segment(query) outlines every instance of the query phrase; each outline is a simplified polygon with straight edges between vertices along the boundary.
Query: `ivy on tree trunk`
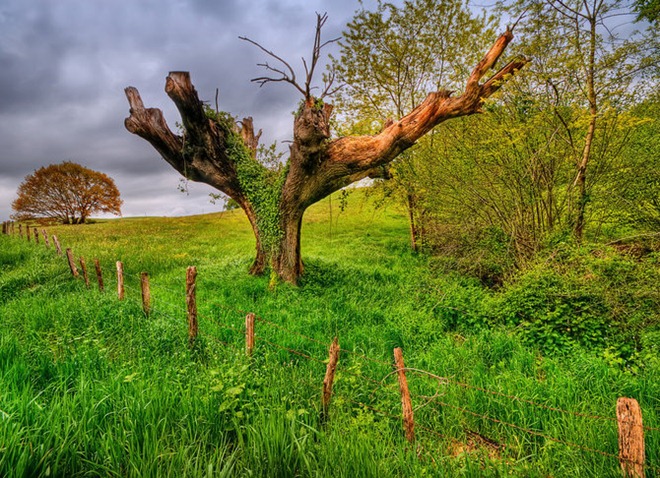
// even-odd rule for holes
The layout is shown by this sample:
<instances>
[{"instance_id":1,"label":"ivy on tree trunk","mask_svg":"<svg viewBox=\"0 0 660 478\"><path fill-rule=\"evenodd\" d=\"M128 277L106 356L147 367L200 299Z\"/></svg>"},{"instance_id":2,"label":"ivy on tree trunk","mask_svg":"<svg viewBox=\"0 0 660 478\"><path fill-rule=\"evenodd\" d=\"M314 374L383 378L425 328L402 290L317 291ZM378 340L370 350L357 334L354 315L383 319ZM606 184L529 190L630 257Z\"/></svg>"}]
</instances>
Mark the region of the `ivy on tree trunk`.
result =
<instances>
[{"instance_id":1,"label":"ivy on tree trunk","mask_svg":"<svg viewBox=\"0 0 660 478\"><path fill-rule=\"evenodd\" d=\"M165 91L181 113L184 135L173 134L166 122L160 109L144 107L137 89L129 87L125 90L130 106L130 115L125 121L126 129L148 141L169 164L187 179L208 184L232 198L246 213L256 237L256 258L250 270L252 274L261 274L269 267L282 280L295 284L303 272L300 245L302 219L308 207L340 189L362 179L382 175L384 167L440 123L451 118L479 113L485 99L493 95L508 78L524 66L527 61L523 58L511 61L482 82L486 74L496 63L513 37L510 29L501 35L468 77L463 93L457 97L446 91L431 92L412 112L395 122L388 122L379 134L331 139L330 124L333 106L311 95L309 86L320 47L320 30L325 18L319 16L312 60L304 89L296 84L292 68L290 76L271 68L284 76L277 79L261 78L256 81L286 81L295 85L305 97L295 117L293 139L288 160L284 169L273 171L262 164L255 158L259 134L255 135L252 118L245 118L238 124L226 113L212 111L201 102L187 72L171 72L166 79ZM286 62L264 49L269 54L289 66Z\"/></svg>"}]
</instances>

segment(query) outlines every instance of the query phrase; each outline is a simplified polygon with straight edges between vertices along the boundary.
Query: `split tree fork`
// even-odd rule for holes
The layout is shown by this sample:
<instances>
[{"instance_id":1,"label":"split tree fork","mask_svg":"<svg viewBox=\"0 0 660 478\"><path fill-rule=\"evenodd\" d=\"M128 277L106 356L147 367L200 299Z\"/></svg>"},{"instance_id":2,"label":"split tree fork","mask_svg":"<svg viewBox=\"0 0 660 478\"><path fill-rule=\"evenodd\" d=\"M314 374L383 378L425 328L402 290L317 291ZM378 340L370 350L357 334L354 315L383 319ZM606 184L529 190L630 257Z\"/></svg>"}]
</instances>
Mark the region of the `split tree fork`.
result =
<instances>
[{"instance_id":1,"label":"split tree fork","mask_svg":"<svg viewBox=\"0 0 660 478\"><path fill-rule=\"evenodd\" d=\"M327 83L319 97L312 96L312 78L322 47L333 41L321 43L321 30L327 15L317 15L316 34L309 66L303 59L306 76L304 86L297 82L293 68L285 61L252 40L246 39L278 62L279 69L266 63L262 64L273 76L253 79L262 85L269 82L284 82L292 84L303 95L304 100L294 118L293 139L286 167L275 170L269 169L257 161L256 154L260 132L256 135L251 117L237 122L227 114L211 110L200 100L187 72L171 72L166 80L165 90L180 112L184 131L183 135L174 134L167 125L161 110L154 108L145 108L136 87L129 87L125 90L130 106L130 116L124 121L127 130L147 140L170 165L188 179L211 185L236 201L247 215L256 237L256 257L249 272L261 275L269 266L280 279L295 284L303 272L300 249L300 237L303 214L308 207L343 187L367 177L382 177L386 165L438 124L451 118L479 113L484 101L496 92L507 79L523 67L527 61L524 57L513 60L482 82L485 75L496 63L514 36L510 28L501 35L468 77L463 94L455 97L448 91L431 92L410 114L395 122L388 120L379 134L330 139L330 119L333 107L322 99L332 93L332 80Z\"/></svg>"}]
</instances>

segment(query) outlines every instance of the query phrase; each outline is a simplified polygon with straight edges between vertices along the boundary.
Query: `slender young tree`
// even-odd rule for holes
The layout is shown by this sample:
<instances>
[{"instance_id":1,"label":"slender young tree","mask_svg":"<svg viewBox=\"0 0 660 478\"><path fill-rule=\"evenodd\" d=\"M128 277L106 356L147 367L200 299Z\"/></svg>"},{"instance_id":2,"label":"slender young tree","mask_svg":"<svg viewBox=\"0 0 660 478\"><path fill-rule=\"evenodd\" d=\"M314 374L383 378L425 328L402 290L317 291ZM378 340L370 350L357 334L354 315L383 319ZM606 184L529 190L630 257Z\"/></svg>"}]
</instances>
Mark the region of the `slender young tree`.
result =
<instances>
[{"instance_id":1,"label":"slender young tree","mask_svg":"<svg viewBox=\"0 0 660 478\"><path fill-rule=\"evenodd\" d=\"M252 226L256 239L256 257L250 271L256 275L271 266L274 276L295 284L303 271L300 249L300 238L303 214L307 208L335 191L363 178L381 175L384 167L440 123L449 119L481 112L484 101L498 91L506 80L525 65L526 59L518 58L497 69L491 76L486 77L513 38L511 29L502 34L467 76L463 91L459 96L445 90L430 92L412 111L397 121L389 122L378 134L331 139L330 122L333 106L323 100L333 92L332 73L317 98L313 93L313 79L322 49L328 42L322 41L321 30L327 16L318 14L310 62L304 62L305 76L302 83L297 79L294 69L283 59L250 40L276 62L276 66L264 63L268 75L254 80L260 83L281 82L290 84L302 94L303 100L294 118L293 139L287 164L281 171L270 170L256 160L257 139L251 118L246 118L238 125L230 115L213 111L201 102L187 72L171 72L166 79L165 90L180 112L185 134L179 135L171 132L160 109L145 108L136 87L127 87L126 93L130 106L130 115L125 122L126 128L149 142L169 164L188 179L209 184L230 197L244 210Z\"/></svg>"}]
</instances>

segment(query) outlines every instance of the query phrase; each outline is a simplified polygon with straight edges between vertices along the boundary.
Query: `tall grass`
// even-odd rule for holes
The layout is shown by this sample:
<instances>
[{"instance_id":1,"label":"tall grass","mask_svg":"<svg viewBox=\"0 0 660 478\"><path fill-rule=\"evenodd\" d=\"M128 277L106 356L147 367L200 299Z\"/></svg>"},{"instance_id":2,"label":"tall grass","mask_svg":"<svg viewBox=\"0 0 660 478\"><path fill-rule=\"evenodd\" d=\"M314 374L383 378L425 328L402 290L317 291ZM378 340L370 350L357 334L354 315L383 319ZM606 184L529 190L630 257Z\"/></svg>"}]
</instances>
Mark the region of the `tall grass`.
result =
<instances>
[{"instance_id":1,"label":"tall grass","mask_svg":"<svg viewBox=\"0 0 660 478\"><path fill-rule=\"evenodd\" d=\"M632 396L640 401L648 427L660 426L660 368L647 366L633 374L580 347L565 355L549 356L521 342L515 330L502 326L483 327L483 308L490 303L490 293L464 277L434 275L426 257L408 253L406 219L395 211L374 208L356 192L345 212L325 201L308 213L303 231L304 278L299 288L282 285L270 292L267 279L247 275L254 245L248 224L238 212L194 217L128 219L49 229L79 256L101 259L107 286L105 294L69 278L65 261L43 246L0 236L0 476L606 476L619 476L618 460L581 449L573 444L617 454L616 422L551 411L502 396L509 395L584 414L612 417L617 396ZM403 346L407 366L450 378L447 382L422 374L409 373L418 427L416 446L406 444L398 418L400 403L391 364L393 347ZM319 423L320 393L328 344L336 334L343 349L328 424ZM188 348L184 298L185 266L197 265L201 336L193 349ZM242 323L247 310L268 321L257 321L257 349L252 360L243 355ZM138 274L143 269L151 274L154 314L145 318L139 302ZM127 301L117 302L112 274L115 260L123 260L127 276ZM647 432L648 462L660 464L660 433ZM456 385L456 381L503 394L490 394ZM523 432L520 428L531 429L564 443ZM287 351L291 348L318 361Z\"/></svg>"}]
</instances>

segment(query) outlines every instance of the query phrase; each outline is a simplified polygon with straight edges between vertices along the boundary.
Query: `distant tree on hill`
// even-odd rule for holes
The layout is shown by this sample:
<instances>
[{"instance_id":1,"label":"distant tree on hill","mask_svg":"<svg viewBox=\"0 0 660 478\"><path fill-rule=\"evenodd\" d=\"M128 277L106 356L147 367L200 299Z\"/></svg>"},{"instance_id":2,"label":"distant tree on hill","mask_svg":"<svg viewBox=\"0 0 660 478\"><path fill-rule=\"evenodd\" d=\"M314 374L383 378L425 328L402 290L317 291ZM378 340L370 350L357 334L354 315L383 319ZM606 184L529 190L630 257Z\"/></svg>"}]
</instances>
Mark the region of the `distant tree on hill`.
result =
<instances>
[{"instance_id":1,"label":"distant tree on hill","mask_svg":"<svg viewBox=\"0 0 660 478\"><path fill-rule=\"evenodd\" d=\"M43 167L28 175L18 189L18 198L11 204L15 213L12 217L17 220L33 219L41 217L56 219L65 224L83 224L93 213L109 213L120 215L122 202L119 191L112 178L103 173L92 170L75 163L66 161L60 164L55 164Z\"/></svg>"}]
</instances>

